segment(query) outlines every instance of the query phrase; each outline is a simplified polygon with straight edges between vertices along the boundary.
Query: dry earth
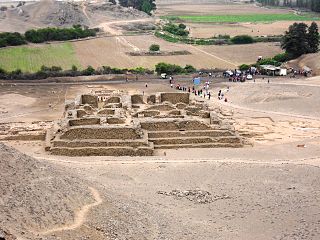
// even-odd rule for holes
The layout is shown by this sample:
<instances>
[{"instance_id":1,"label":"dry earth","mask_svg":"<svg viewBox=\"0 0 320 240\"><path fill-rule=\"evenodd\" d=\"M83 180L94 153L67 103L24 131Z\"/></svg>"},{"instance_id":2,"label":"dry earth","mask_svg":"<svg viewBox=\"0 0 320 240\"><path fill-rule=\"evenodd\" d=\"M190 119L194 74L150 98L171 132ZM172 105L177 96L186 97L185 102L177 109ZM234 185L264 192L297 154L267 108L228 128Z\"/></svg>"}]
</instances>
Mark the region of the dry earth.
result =
<instances>
[{"instance_id":1,"label":"dry earth","mask_svg":"<svg viewBox=\"0 0 320 240\"><path fill-rule=\"evenodd\" d=\"M252 63L256 61L258 56L271 57L281 52L280 48L277 44L271 43L262 43L238 46L195 46L180 44L170 43L150 35L142 36L110 37L78 42L73 43L75 50L80 62L83 66L92 65L96 67L104 65L119 67L126 67L130 68L140 66L152 68L159 62L166 62L181 65L190 64L198 68L233 68L244 63ZM155 43L159 44L163 51L181 51L188 50L192 55L174 56L129 56L126 52L143 51L148 51L149 46Z\"/></svg>"},{"instance_id":2,"label":"dry earth","mask_svg":"<svg viewBox=\"0 0 320 240\"><path fill-rule=\"evenodd\" d=\"M232 113L235 126L254 143L254 147L247 147L239 149L188 149L159 151L156 157L68 157L50 156L45 153L41 142L28 142L12 141L6 143L37 159L25 161L14 161L16 167L27 170L19 170L14 177L29 178L33 176L38 179L42 172L35 169L30 177L25 173L29 168L22 164L31 162L52 169L46 176L55 176L58 171L61 177L74 176L78 180L64 188L65 184L58 184L68 197L77 192L78 184L87 189L88 201L78 204L73 218L57 227L51 216L55 214L53 206L59 206L64 212L66 197L62 197L57 201L41 203L36 206L52 209L46 216L46 225L34 225L35 229L41 226L42 239L214 239L309 239L315 240L320 238L319 194L320 138L320 118L317 105L311 105L319 96L320 78L292 79L271 79L269 85L265 80L259 79L254 83L213 83L211 91L215 93L220 89L225 90L229 85L228 103L218 101L214 96L209 103L221 107L223 111ZM56 91L69 90L64 94L67 99L75 96L76 92L88 92L97 88L125 90L139 93L171 90L167 81L152 82L147 80L149 88L145 88L145 81L119 84L73 85L56 85ZM6 209L7 217L0 225L4 229L19 235L19 226L26 226L18 217L16 208ZM38 104L46 105L49 98L38 98L40 91L44 93L51 91L52 86L48 85L41 86L40 90L30 95L25 93L30 85L16 84L14 93L26 97L35 98ZM18 159L28 158L3 147L2 156L14 156ZM57 105L55 117L59 118L63 111L63 101ZM42 113L30 113L33 120L43 119ZM10 89L1 88L2 97L12 93ZM31 234L30 229L25 228L25 239L32 239ZM190 81L177 79L180 84L190 85ZM13 179L3 177L6 171L1 171L1 181ZM18 107L13 106L9 112L19 111ZM24 187L35 186L27 180ZM29 213L31 219L40 214ZM98 191L91 191L87 186L94 187ZM29 191L28 194L37 194L37 191ZM25 212L26 207L22 207L20 211ZM53 113L48 119L55 118ZM25 119L32 119L26 115Z\"/></svg>"}]
</instances>

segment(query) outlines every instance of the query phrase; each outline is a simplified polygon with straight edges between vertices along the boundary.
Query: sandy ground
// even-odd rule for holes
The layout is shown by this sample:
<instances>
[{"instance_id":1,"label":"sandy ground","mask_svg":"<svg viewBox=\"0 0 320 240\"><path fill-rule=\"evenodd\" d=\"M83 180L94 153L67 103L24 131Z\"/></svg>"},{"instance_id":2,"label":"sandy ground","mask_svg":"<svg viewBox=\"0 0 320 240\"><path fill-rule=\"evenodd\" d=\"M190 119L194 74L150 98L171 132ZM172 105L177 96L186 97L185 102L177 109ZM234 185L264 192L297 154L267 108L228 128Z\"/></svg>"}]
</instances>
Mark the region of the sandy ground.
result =
<instances>
[{"instance_id":1,"label":"sandy ground","mask_svg":"<svg viewBox=\"0 0 320 240\"><path fill-rule=\"evenodd\" d=\"M303 69L303 67L307 66L313 70L313 74L318 75L320 74L320 55L319 53L316 53L312 54L307 54L302 56L297 59L293 60L288 63L288 66L291 67L299 69Z\"/></svg>"},{"instance_id":2,"label":"sandy ground","mask_svg":"<svg viewBox=\"0 0 320 240\"><path fill-rule=\"evenodd\" d=\"M241 14L247 14L248 12L255 13L266 14L287 13L290 11L286 9L278 9L274 8L270 9L266 8L261 8L253 4L234 3L231 1L221 1L217 0L209 1L184 1L182 2L178 0L169 1L165 1L159 0L157 3L157 10L156 15L175 15L173 16L180 15L202 15L206 14L223 15L227 13L236 15Z\"/></svg>"},{"instance_id":3,"label":"sandy ground","mask_svg":"<svg viewBox=\"0 0 320 240\"><path fill-rule=\"evenodd\" d=\"M147 35L142 38L142 36L110 37L78 42L73 43L78 58L83 66L93 65L94 67L98 67L104 65L116 67L126 67L130 68L140 66L152 68L159 62L166 62L181 65L191 64L197 68L233 68L244 63L253 63L257 60L258 56L271 57L281 52L280 47L274 43L262 43L238 46L195 46L180 44L170 43L150 35ZM162 51L189 51L192 55L164 56L129 56L126 52L144 51L148 51L149 46L154 43L159 44Z\"/></svg>"},{"instance_id":4,"label":"sandy ground","mask_svg":"<svg viewBox=\"0 0 320 240\"><path fill-rule=\"evenodd\" d=\"M208 38L219 35L228 35L233 36L247 34L245 35L258 36L263 36L282 35L288 30L289 26L294 23L291 21L277 21L279 22L265 23L236 23L232 24L226 23L221 24L207 23L187 23L188 28L189 26L191 36L201 38ZM306 21L305 23L309 25L311 22ZM316 22L319 24L320 22Z\"/></svg>"},{"instance_id":5,"label":"sandy ground","mask_svg":"<svg viewBox=\"0 0 320 240\"><path fill-rule=\"evenodd\" d=\"M227 97L230 103L219 102L215 97L208 103L220 107L225 111L232 111L234 123L242 134L251 134L250 139L255 146L238 149L184 149L160 151L153 157L91 157L77 158L48 156L39 142L6 142L41 161L65 170L65 174L72 173L96 189L93 195L96 200L80 220L76 216L73 222L54 228L49 228L39 235L45 239L172 239L242 239L320 239L320 224L318 200L320 196L319 180L320 152L320 118L317 105L320 83L319 79L274 79L268 84L262 79L252 83L233 83L225 82L213 84L211 92L230 87ZM73 98L77 92L89 92L93 87L126 90L137 92L172 91L166 82L153 83L149 81L146 89L143 81L138 83L97 85L69 86L66 98ZM173 190L185 191L190 190L203 193L209 192L211 200L203 204L196 203L202 195L189 198L174 194ZM52 91L50 86L41 86L40 90L30 95L41 105L49 101L45 98L37 98L40 92ZM27 98L26 86L16 85L16 93ZM43 118L42 113L32 113L32 119ZM62 109L57 106L56 119L62 114ZM176 80L188 86L190 82ZM67 86L56 86L56 91ZM11 93L7 90L3 96ZM167 194L160 194L159 190Z\"/></svg>"},{"instance_id":6,"label":"sandy ground","mask_svg":"<svg viewBox=\"0 0 320 240\"><path fill-rule=\"evenodd\" d=\"M254 145L238 149L186 149L159 151L155 157L64 157L45 154L43 142L5 142L10 145L48 165L59 169L67 176L75 176L91 188L87 188L92 196L90 203L86 202L73 213L73 219L56 224L59 217L47 222L34 239L160 239L185 239L288 240L297 239L318 240L320 236L320 209L319 205L320 193L319 171L320 163L320 130L319 99L320 78L301 79L275 78L268 84L265 79L259 79L255 82L241 83L222 82L214 79L211 85L212 99L206 102L233 115L234 127ZM72 99L82 93L89 92L94 88L107 88L148 94L159 91L175 91L169 87L168 81L148 81L148 88L145 88L145 81L124 84L76 85L7 84L0 87L0 122L27 122L59 119L63 112L65 99ZM125 64L129 67L144 63L152 65L161 59L142 59L123 56L125 51L146 48L156 40L152 37L141 37L107 38L76 45L77 53L81 57L83 65L110 65ZM254 60L259 55L273 55L279 51L279 47L265 44L257 45L215 47L197 47L174 45L163 43L161 47L169 49L186 49L194 54L185 58L167 60L181 64L191 64L211 67L220 64L236 64ZM219 89L225 90L228 103L217 100L216 95ZM212 8L202 6L203 11L226 11L212 4ZM192 13L198 11L194 5L186 5L183 10ZM166 8L176 12L181 8L176 4L171 4ZM175 78L177 82L187 86L191 85L191 81L181 81ZM205 195L207 200L203 204L198 203ZM16 229L20 222L13 222ZM191 192L196 194L186 196Z\"/></svg>"}]
</instances>

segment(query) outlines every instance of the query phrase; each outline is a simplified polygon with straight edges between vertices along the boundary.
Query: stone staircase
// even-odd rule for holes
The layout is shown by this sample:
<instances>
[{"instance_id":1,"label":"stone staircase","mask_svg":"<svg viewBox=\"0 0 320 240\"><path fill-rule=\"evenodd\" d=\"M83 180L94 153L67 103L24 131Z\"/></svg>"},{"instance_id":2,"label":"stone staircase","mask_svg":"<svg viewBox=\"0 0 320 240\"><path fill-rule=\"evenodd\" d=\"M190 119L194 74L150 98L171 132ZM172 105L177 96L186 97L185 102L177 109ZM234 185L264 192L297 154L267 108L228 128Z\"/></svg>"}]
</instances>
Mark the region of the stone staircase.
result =
<instances>
[{"instance_id":1,"label":"stone staircase","mask_svg":"<svg viewBox=\"0 0 320 240\"><path fill-rule=\"evenodd\" d=\"M207 124L200 121L192 120L187 121L174 121L170 122L166 121L162 122L158 121L150 122L141 122L141 127L148 132L148 141L153 143L155 149L163 149L186 148L208 148L227 147L231 147L235 148L244 146L241 137L237 135L235 131L230 128L226 127L225 128Z\"/></svg>"},{"instance_id":2,"label":"stone staircase","mask_svg":"<svg viewBox=\"0 0 320 240\"><path fill-rule=\"evenodd\" d=\"M144 132L134 127L118 126L113 126L113 127L101 125L95 126L80 126L70 127L65 131L56 135L54 139L52 140L50 149L51 153L56 155L75 156L149 156L153 155L154 150L153 143L148 141L147 136Z\"/></svg>"}]
</instances>

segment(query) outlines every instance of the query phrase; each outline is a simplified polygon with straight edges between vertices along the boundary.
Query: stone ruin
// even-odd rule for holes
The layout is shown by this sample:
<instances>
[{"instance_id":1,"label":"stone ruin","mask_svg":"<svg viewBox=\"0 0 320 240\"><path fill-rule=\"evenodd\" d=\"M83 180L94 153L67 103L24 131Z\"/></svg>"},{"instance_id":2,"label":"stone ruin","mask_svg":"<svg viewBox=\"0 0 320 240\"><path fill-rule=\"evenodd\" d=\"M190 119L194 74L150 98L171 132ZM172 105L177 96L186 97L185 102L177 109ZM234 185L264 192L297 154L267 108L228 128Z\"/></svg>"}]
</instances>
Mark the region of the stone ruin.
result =
<instances>
[{"instance_id":1,"label":"stone ruin","mask_svg":"<svg viewBox=\"0 0 320 240\"><path fill-rule=\"evenodd\" d=\"M54 124L52 128L47 131L46 140L46 150L56 155L77 156L152 156L157 149L196 148L243 147L243 140L236 132L227 116L223 115L218 109L211 109L203 102L191 100L189 93L157 93L153 95L145 96L138 94L131 95L119 92L105 90L83 95L79 97L74 101L66 104L64 118Z\"/></svg>"}]
</instances>

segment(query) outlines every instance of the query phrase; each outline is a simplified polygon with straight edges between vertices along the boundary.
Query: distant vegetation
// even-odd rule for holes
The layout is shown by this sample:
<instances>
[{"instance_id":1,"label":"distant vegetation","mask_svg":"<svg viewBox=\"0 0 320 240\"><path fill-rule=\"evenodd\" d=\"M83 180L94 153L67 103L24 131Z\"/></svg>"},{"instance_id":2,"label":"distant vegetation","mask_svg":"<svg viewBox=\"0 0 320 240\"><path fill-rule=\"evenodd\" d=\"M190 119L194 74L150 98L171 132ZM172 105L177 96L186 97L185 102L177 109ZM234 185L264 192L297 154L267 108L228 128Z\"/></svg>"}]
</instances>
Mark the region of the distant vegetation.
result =
<instances>
[{"instance_id":1,"label":"distant vegetation","mask_svg":"<svg viewBox=\"0 0 320 240\"><path fill-rule=\"evenodd\" d=\"M150 15L151 15L152 11L156 9L156 5L155 0L119 0L120 5L126 7L132 7L139 10L144 12ZM116 1L111 1L114 2Z\"/></svg>"},{"instance_id":2,"label":"distant vegetation","mask_svg":"<svg viewBox=\"0 0 320 240\"><path fill-rule=\"evenodd\" d=\"M174 35L180 36L184 37L182 36L188 36L190 31L186 30L186 25L182 24L177 25L177 24L172 23L168 23L163 26L163 30L170 33Z\"/></svg>"},{"instance_id":3,"label":"distant vegetation","mask_svg":"<svg viewBox=\"0 0 320 240\"><path fill-rule=\"evenodd\" d=\"M70 69L64 70L59 66L51 66L53 67L41 66L37 72L31 73L23 71L18 68L14 70L10 71L5 70L2 68L0 68L0 79L6 79L8 80L13 79L28 80L45 79L51 77L63 77L86 76L96 75L113 74L154 74L154 71L146 68L140 67L135 68L131 69L124 69L114 68L107 66L103 66L96 69L89 65L86 69L79 70L77 66L72 65ZM182 67L174 64L162 63L155 65L156 72L159 74L163 73L172 74L186 74L196 72L196 70L193 66L189 65Z\"/></svg>"},{"instance_id":4,"label":"distant vegetation","mask_svg":"<svg viewBox=\"0 0 320 240\"><path fill-rule=\"evenodd\" d=\"M74 27L70 28L47 28L32 30L25 32L25 38L28 42L37 43L41 43L49 41L63 41L75 39L79 39L83 38L96 36L97 29L93 29L83 28L79 25L75 25Z\"/></svg>"},{"instance_id":5,"label":"distant vegetation","mask_svg":"<svg viewBox=\"0 0 320 240\"><path fill-rule=\"evenodd\" d=\"M271 58L262 59L251 65L243 64L238 67L242 70L247 70L250 66L268 65L281 66L285 62L299 57L304 54L311 53L315 53L319 51L320 39L319 31L318 26L314 21L309 27L304 23L295 23L289 27L289 29L285 34L282 39L282 47L285 51L285 53L279 54Z\"/></svg>"},{"instance_id":6,"label":"distant vegetation","mask_svg":"<svg viewBox=\"0 0 320 240\"><path fill-rule=\"evenodd\" d=\"M279 6L294 7L307 8L311 10L316 12L320 12L320 1L318 0L285 0L281 2L280 1L272 0L255 0L258 2L262 4L262 5Z\"/></svg>"},{"instance_id":7,"label":"distant vegetation","mask_svg":"<svg viewBox=\"0 0 320 240\"><path fill-rule=\"evenodd\" d=\"M255 42L253 37L252 37L248 35L238 35L240 36L236 36L232 38L231 37L231 42L235 44L250 44Z\"/></svg>"},{"instance_id":8,"label":"distant vegetation","mask_svg":"<svg viewBox=\"0 0 320 240\"><path fill-rule=\"evenodd\" d=\"M77 66L73 65L70 69L64 70L59 66L54 66L50 67L42 66L40 68L37 72L31 73L23 71L20 69L16 69L12 71L7 71L0 67L0 79L10 80L11 79L28 80L45 79L51 77L64 77L87 76L97 75L112 74L154 74L154 71L141 67L130 69L124 69L114 68L107 66L103 66L96 69L89 65L86 69L79 70Z\"/></svg>"},{"instance_id":9,"label":"distant vegetation","mask_svg":"<svg viewBox=\"0 0 320 240\"><path fill-rule=\"evenodd\" d=\"M285 21L307 21L320 20L320 18L309 15L297 15L293 13L287 13L283 14L257 14L235 15L203 15L199 16L195 15L185 16L181 16L165 17L168 19L174 21L181 20L191 22L206 22L204 23L211 22L221 23L225 22L229 23L246 22L262 22Z\"/></svg>"},{"instance_id":10,"label":"distant vegetation","mask_svg":"<svg viewBox=\"0 0 320 240\"><path fill-rule=\"evenodd\" d=\"M244 35L236 36L232 38L228 35L220 35L215 37L209 38L194 38L182 36L179 36L162 31L156 31L154 35L169 42L171 42L175 43L179 42L187 44L206 45L214 45L235 44L244 44L260 42L280 42L282 38L282 36L277 36L257 37L253 37L246 35Z\"/></svg>"},{"instance_id":11,"label":"distant vegetation","mask_svg":"<svg viewBox=\"0 0 320 240\"><path fill-rule=\"evenodd\" d=\"M319 40L320 42L318 26L314 21L309 27L304 23L295 23L288 28L290 29L286 32L282 42L282 47L286 52L290 59L296 58L304 54L309 53L315 53L319 51Z\"/></svg>"},{"instance_id":12,"label":"distant vegetation","mask_svg":"<svg viewBox=\"0 0 320 240\"><path fill-rule=\"evenodd\" d=\"M156 70L157 74L165 73L170 75L175 74L183 74L192 73L196 71L196 70L193 66L189 65L187 65L184 67L182 67L178 65L166 63L162 62L163 63L158 63L155 67L155 72Z\"/></svg>"},{"instance_id":13,"label":"distant vegetation","mask_svg":"<svg viewBox=\"0 0 320 240\"><path fill-rule=\"evenodd\" d=\"M19 33L15 32L16 33L0 33L0 48L8 46L15 46L25 44L26 42L24 38L24 36Z\"/></svg>"},{"instance_id":14,"label":"distant vegetation","mask_svg":"<svg viewBox=\"0 0 320 240\"><path fill-rule=\"evenodd\" d=\"M152 44L149 48L149 51L153 52L160 51L160 45L156 44Z\"/></svg>"},{"instance_id":15,"label":"distant vegetation","mask_svg":"<svg viewBox=\"0 0 320 240\"><path fill-rule=\"evenodd\" d=\"M35 72L39 70L43 64L60 66L64 69L70 68L73 64L77 66L81 66L77 59L72 45L71 43L62 43L60 44L55 44L45 45L37 47L33 47L23 46L11 48L1 49L0 52L0 68L4 69L7 71L11 71L19 69L25 72Z\"/></svg>"},{"instance_id":16,"label":"distant vegetation","mask_svg":"<svg viewBox=\"0 0 320 240\"><path fill-rule=\"evenodd\" d=\"M62 41L75 39L79 39L89 37L96 36L98 29L90 29L83 27L76 25L71 28L46 28L26 31L25 34L6 32L8 33L0 33L0 48L2 47L22 45L29 42L34 43L41 43L49 41Z\"/></svg>"}]
</instances>

